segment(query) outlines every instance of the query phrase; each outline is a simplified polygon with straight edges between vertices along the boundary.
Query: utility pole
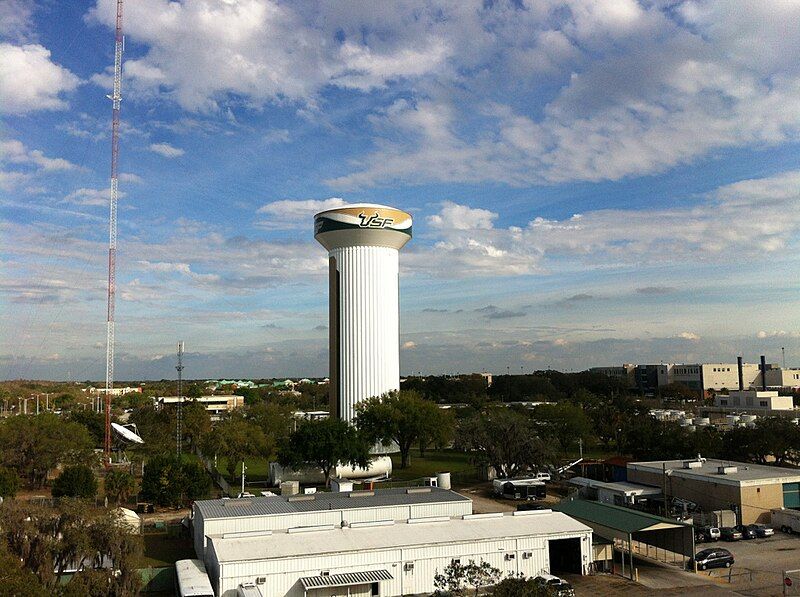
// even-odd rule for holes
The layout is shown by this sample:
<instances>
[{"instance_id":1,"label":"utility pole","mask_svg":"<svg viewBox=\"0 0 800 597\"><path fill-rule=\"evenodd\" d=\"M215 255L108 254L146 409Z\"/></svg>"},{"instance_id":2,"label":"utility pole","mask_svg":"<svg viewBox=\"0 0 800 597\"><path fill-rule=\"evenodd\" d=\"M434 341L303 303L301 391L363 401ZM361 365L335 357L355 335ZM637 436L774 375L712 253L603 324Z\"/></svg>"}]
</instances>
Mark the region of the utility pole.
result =
<instances>
[{"instance_id":1,"label":"utility pole","mask_svg":"<svg viewBox=\"0 0 800 597\"><path fill-rule=\"evenodd\" d=\"M176 455L180 458L182 451L182 404L183 400L182 383L182 376L183 366L182 361L184 350L184 341L179 341L177 345L177 350L178 364L176 367L178 374L178 397L176 423Z\"/></svg>"},{"instance_id":2,"label":"utility pole","mask_svg":"<svg viewBox=\"0 0 800 597\"><path fill-rule=\"evenodd\" d=\"M781 349L782 353L782 368L785 369L786 369L785 349L785 347L782 347Z\"/></svg>"},{"instance_id":3,"label":"utility pole","mask_svg":"<svg viewBox=\"0 0 800 597\"><path fill-rule=\"evenodd\" d=\"M124 43L122 31L123 7L123 0L117 0L115 28L115 46L113 92L108 97L112 102L112 117L111 188L109 206L108 290L107 299L107 340L105 397L105 422L104 463L107 468L111 464L111 391L114 381L115 315L117 229L118 175L119 140L121 92L122 58Z\"/></svg>"},{"instance_id":4,"label":"utility pole","mask_svg":"<svg viewBox=\"0 0 800 597\"><path fill-rule=\"evenodd\" d=\"M663 493L664 511L664 518L668 517L667 504L667 481L666 466L666 462L662 462L662 471L663 487L662 489Z\"/></svg>"},{"instance_id":5,"label":"utility pole","mask_svg":"<svg viewBox=\"0 0 800 597\"><path fill-rule=\"evenodd\" d=\"M241 486L241 490L240 497L243 497L245 492L245 482L246 466L244 461L242 461L242 467Z\"/></svg>"}]
</instances>

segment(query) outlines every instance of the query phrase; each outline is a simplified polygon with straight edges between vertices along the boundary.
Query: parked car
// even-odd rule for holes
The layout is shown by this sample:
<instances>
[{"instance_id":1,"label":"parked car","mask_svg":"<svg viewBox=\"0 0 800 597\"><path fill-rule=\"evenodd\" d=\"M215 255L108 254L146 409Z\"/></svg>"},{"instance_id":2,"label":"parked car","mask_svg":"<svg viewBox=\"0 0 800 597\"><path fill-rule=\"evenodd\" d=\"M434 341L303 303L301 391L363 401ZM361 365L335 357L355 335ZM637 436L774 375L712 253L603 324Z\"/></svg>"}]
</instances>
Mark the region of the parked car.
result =
<instances>
[{"instance_id":1,"label":"parked car","mask_svg":"<svg viewBox=\"0 0 800 597\"><path fill-rule=\"evenodd\" d=\"M550 473L546 472L537 472L536 474L532 476L532 478L541 481L545 482L549 482L551 481L551 477Z\"/></svg>"},{"instance_id":2,"label":"parked car","mask_svg":"<svg viewBox=\"0 0 800 597\"><path fill-rule=\"evenodd\" d=\"M752 524L747 527L751 528L755 533L757 537L761 538L770 537L774 535L774 530L771 528L763 524Z\"/></svg>"},{"instance_id":3,"label":"parked car","mask_svg":"<svg viewBox=\"0 0 800 597\"><path fill-rule=\"evenodd\" d=\"M720 532L719 528L711 526L703 526L696 529L695 534L696 542L701 542L718 541L720 538Z\"/></svg>"},{"instance_id":4,"label":"parked car","mask_svg":"<svg viewBox=\"0 0 800 597\"><path fill-rule=\"evenodd\" d=\"M535 578L535 582L542 588L547 590L548 595L552 595L558 597L574 597L575 593L574 590L568 582L556 576L544 573L543 573Z\"/></svg>"},{"instance_id":5,"label":"parked car","mask_svg":"<svg viewBox=\"0 0 800 597\"><path fill-rule=\"evenodd\" d=\"M699 552L689 561L692 568L696 563L698 570L705 570L711 568L730 568L735 562L733 555L727 549L719 548L709 548Z\"/></svg>"},{"instance_id":6,"label":"parked car","mask_svg":"<svg viewBox=\"0 0 800 597\"><path fill-rule=\"evenodd\" d=\"M745 526L746 525L736 525L735 529L741 533L742 539L747 540L753 539L757 538L757 534L755 530L749 525Z\"/></svg>"},{"instance_id":7,"label":"parked car","mask_svg":"<svg viewBox=\"0 0 800 597\"><path fill-rule=\"evenodd\" d=\"M734 527L724 527L720 529L721 535L721 539L724 541L737 541L742 539L742 533Z\"/></svg>"}]
</instances>

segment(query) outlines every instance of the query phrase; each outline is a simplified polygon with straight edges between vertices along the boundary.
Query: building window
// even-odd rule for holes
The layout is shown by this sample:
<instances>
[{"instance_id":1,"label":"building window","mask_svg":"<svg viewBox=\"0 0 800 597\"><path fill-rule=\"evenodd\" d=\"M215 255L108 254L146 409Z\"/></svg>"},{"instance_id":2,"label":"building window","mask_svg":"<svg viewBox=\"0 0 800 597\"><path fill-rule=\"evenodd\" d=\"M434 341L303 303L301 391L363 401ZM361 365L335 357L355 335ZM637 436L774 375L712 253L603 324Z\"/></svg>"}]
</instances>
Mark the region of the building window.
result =
<instances>
[{"instance_id":1,"label":"building window","mask_svg":"<svg viewBox=\"0 0 800 597\"><path fill-rule=\"evenodd\" d=\"M379 583L376 582L371 584L371 596L375 597L379 596Z\"/></svg>"},{"instance_id":2,"label":"building window","mask_svg":"<svg viewBox=\"0 0 800 597\"><path fill-rule=\"evenodd\" d=\"M761 400L763 401L760 401L760 406L764 408L766 408L768 407L768 403L769 402Z\"/></svg>"},{"instance_id":3,"label":"building window","mask_svg":"<svg viewBox=\"0 0 800 597\"><path fill-rule=\"evenodd\" d=\"M728 404L728 400L724 399L721 399L720 401L720 405L723 406L727 406Z\"/></svg>"}]
</instances>

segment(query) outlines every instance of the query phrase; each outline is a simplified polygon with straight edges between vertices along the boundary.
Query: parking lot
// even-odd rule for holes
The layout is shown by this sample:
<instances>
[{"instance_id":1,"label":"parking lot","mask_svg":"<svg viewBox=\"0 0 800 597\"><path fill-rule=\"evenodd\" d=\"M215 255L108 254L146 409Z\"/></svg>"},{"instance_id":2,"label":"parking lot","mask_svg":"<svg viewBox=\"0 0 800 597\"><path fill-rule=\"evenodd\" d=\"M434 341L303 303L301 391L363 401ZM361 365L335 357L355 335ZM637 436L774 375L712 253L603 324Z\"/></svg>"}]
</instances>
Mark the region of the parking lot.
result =
<instances>
[{"instance_id":1,"label":"parking lot","mask_svg":"<svg viewBox=\"0 0 800 597\"><path fill-rule=\"evenodd\" d=\"M800 568L800 536L777 532L773 537L743 541L706 543L698 544L698 551L707 547L722 547L729 550L734 555L735 564L730 570L718 569L700 573L709 576L721 584L728 584L727 580L730 573L730 588L738 594L760 596L782 594L782 571Z\"/></svg>"}]
</instances>

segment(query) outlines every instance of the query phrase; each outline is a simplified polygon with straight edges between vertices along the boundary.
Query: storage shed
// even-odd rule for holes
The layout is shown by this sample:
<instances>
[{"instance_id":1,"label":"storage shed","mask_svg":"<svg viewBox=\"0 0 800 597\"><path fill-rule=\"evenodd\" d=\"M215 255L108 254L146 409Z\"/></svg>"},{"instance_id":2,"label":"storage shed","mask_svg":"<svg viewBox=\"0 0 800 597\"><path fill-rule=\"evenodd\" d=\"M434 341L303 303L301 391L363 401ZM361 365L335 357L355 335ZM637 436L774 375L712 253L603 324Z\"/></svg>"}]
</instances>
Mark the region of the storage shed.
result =
<instances>
[{"instance_id":1,"label":"storage shed","mask_svg":"<svg viewBox=\"0 0 800 597\"><path fill-rule=\"evenodd\" d=\"M436 517L456 517L472 513L472 500L455 492L434 487L396 488L371 491L321 492L310 495L275 496L233 499L199 500L193 504L193 529L194 545L198 558L205 558L206 536L258 532L325 525L341 526L353 522L366 522L380 520L400 520Z\"/></svg>"},{"instance_id":2,"label":"storage shed","mask_svg":"<svg viewBox=\"0 0 800 597\"><path fill-rule=\"evenodd\" d=\"M265 597L314 597L335 594L390 596L429 594L434 590L434 577L455 560L465 563L486 561L506 575L535 576L545 571L588 573L592 557L591 528L561 513L544 510L423 521L411 519L405 522L386 521L297 533L283 531L257 537L209 537L206 562L216 594L223 597L233 597L241 584L254 583Z\"/></svg>"}]
</instances>

